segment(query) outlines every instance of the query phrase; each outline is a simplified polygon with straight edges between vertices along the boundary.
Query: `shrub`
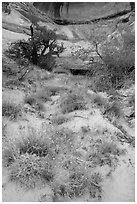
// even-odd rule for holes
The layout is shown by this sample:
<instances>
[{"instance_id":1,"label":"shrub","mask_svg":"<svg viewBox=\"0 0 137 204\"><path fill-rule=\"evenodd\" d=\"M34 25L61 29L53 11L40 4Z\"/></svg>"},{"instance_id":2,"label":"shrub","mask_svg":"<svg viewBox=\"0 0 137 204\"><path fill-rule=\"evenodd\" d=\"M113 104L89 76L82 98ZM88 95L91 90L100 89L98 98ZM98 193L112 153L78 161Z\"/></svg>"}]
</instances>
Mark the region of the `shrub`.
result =
<instances>
[{"instance_id":1,"label":"shrub","mask_svg":"<svg viewBox=\"0 0 137 204\"><path fill-rule=\"evenodd\" d=\"M59 56L59 54L64 51L63 43L61 46L57 44L56 39L58 38L57 37L54 31L50 30L46 30L48 29L45 27L43 27L37 26L37 28L33 28L34 32L33 36L26 41L24 40L20 40L11 44L10 48L5 52L7 56L17 61L19 65L26 66L30 62L43 68L48 70L52 70L52 69L55 64L54 54L55 55Z\"/></svg>"},{"instance_id":2,"label":"shrub","mask_svg":"<svg viewBox=\"0 0 137 204\"><path fill-rule=\"evenodd\" d=\"M123 34L119 35L121 36L122 35L123 47L115 47L115 42L114 45L110 47L107 43L104 48L102 53L100 53L99 48L98 46L101 41L96 38L95 43L95 49L96 53L99 58L97 62L95 62L97 68L96 69L94 75L96 75L95 78L96 87L101 90L105 89L116 88L121 88L124 84L126 82L125 78L129 76L129 74L135 67L135 38L134 36L131 32L127 31ZM99 74L98 78L96 80L97 74Z\"/></svg>"},{"instance_id":3,"label":"shrub","mask_svg":"<svg viewBox=\"0 0 137 204\"><path fill-rule=\"evenodd\" d=\"M11 118L12 119L16 119L19 114L20 112L21 114L21 106L19 105L14 104L6 102L7 103L3 103L2 106L2 116L6 116Z\"/></svg>"},{"instance_id":4,"label":"shrub","mask_svg":"<svg viewBox=\"0 0 137 204\"><path fill-rule=\"evenodd\" d=\"M124 82L124 77L128 75L131 69L131 68L135 67L135 40L134 36L130 33L126 32L123 36L124 41L123 48L119 50L111 50L108 48L106 48L106 49L103 56L102 57L103 60L106 65L105 72L110 74L113 87L116 88L121 80Z\"/></svg>"},{"instance_id":5,"label":"shrub","mask_svg":"<svg viewBox=\"0 0 137 204\"><path fill-rule=\"evenodd\" d=\"M61 109L63 114L75 111L76 110L81 110L86 109L86 102L84 96L84 94L78 90L73 90L69 92L62 97L60 105Z\"/></svg>"}]
</instances>

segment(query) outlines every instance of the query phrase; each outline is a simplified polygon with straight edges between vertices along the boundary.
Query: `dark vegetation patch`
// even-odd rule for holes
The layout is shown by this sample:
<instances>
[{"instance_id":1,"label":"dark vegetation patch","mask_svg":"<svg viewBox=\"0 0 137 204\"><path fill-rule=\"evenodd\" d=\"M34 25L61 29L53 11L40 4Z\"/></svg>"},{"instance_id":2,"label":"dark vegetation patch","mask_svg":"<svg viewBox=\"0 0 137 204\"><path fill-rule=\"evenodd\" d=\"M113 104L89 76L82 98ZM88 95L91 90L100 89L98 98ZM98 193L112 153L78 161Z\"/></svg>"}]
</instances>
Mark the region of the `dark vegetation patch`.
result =
<instances>
[{"instance_id":1,"label":"dark vegetation patch","mask_svg":"<svg viewBox=\"0 0 137 204\"><path fill-rule=\"evenodd\" d=\"M23 40L20 40L16 42L11 43L11 44L10 48L5 51L6 56L7 56L17 62L18 65L23 66L21 67L27 66L31 63L40 67L47 70L52 70L54 67L56 62L55 61L55 55L58 56L64 49L63 45L59 46L57 43L57 37L55 33L55 32L46 29L46 27L44 27L36 26L36 28L32 28L33 31L31 31L31 36L27 41Z\"/></svg>"},{"instance_id":2,"label":"dark vegetation patch","mask_svg":"<svg viewBox=\"0 0 137 204\"><path fill-rule=\"evenodd\" d=\"M21 115L21 107L22 106L18 105L12 103L4 102L2 105L2 116L6 116L9 117L14 120L15 118L16 120L19 115L20 113Z\"/></svg>"},{"instance_id":3,"label":"dark vegetation patch","mask_svg":"<svg viewBox=\"0 0 137 204\"><path fill-rule=\"evenodd\" d=\"M62 115L56 115L58 116L53 116L51 120L51 122L55 125L60 125L64 123L69 121L69 120L66 116Z\"/></svg>"}]
</instances>

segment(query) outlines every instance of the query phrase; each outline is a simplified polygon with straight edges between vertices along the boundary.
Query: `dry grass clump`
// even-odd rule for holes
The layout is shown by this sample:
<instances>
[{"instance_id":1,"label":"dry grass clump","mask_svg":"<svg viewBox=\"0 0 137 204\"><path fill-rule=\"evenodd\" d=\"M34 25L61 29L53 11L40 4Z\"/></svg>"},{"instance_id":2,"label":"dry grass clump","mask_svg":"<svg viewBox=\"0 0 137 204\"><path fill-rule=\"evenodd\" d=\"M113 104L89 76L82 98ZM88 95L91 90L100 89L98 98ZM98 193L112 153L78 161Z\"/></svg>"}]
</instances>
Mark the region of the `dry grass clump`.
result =
<instances>
[{"instance_id":1,"label":"dry grass clump","mask_svg":"<svg viewBox=\"0 0 137 204\"><path fill-rule=\"evenodd\" d=\"M60 106L63 114L72 112L76 110L82 110L86 109L86 107L85 94L79 90L73 90L71 91L70 91L61 98L61 101Z\"/></svg>"},{"instance_id":2,"label":"dry grass clump","mask_svg":"<svg viewBox=\"0 0 137 204\"><path fill-rule=\"evenodd\" d=\"M122 154L124 154L124 150L118 147L118 146L114 141L110 140L109 140L103 139L105 140L97 140L95 144L93 150L92 148L92 153L88 155L87 160L87 161L91 161L92 165L94 166L101 165L99 166L107 165L111 166L115 164L115 163L118 159L117 157Z\"/></svg>"},{"instance_id":3,"label":"dry grass clump","mask_svg":"<svg viewBox=\"0 0 137 204\"><path fill-rule=\"evenodd\" d=\"M35 155L35 154L32 155L27 153L20 156L20 157L16 159L14 163L11 165L10 172L10 179L19 183L26 188L33 188L44 183L49 182L53 180L53 174L51 168L50 162L44 157L43 158Z\"/></svg>"},{"instance_id":4,"label":"dry grass clump","mask_svg":"<svg viewBox=\"0 0 137 204\"><path fill-rule=\"evenodd\" d=\"M33 188L39 181L42 182L48 182L52 180L53 178L52 167L51 169L52 164L52 160L54 160L55 156L54 150L51 148L46 135L42 132L37 132L33 129L30 128L27 136L26 134L25 134L20 137L15 139L15 140L8 138L4 141L3 148L3 162L4 166L7 166L10 170L10 179L17 182L22 185L26 188Z\"/></svg>"},{"instance_id":5,"label":"dry grass clump","mask_svg":"<svg viewBox=\"0 0 137 204\"><path fill-rule=\"evenodd\" d=\"M19 113L21 113L21 106L20 105L12 104L14 103L4 102L2 105L2 116L6 116L9 117L14 120L15 119L18 117Z\"/></svg>"},{"instance_id":6,"label":"dry grass clump","mask_svg":"<svg viewBox=\"0 0 137 204\"><path fill-rule=\"evenodd\" d=\"M15 181L22 185L26 188L33 188L39 182L49 182L53 180L54 172L54 168L56 168L55 164L57 160L57 157L61 155L61 154L65 154L72 151L73 147L73 142L74 136L73 138L74 133L73 132L63 128L59 129L53 129L55 130L49 128L44 131L40 131L36 132L37 131L29 127L28 134L22 134L21 137L15 139L9 138L5 138L3 146L3 164L10 169L10 177L12 181Z\"/></svg>"},{"instance_id":7,"label":"dry grass clump","mask_svg":"<svg viewBox=\"0 0 137 204\"><path fill-rule=\"evenodd\" d=\"M84 194L89 193L91 198L95 198L95 197L99 199L101 197L101 193L102 189L100 184L102 180L101 174L97 173L98 174L94 173L92 175L91 170L89 174L88 174L82 171L80 172L78 169L73 172L70 172L69 177L68 177L66 182L61 184L56 184L53 189L54 193L54 202L67 201L65 200L70 201L70 199L78 198L83 196Z\"/></svg>"},{"instance_id":8,"label":"dry grass clump","mask_svg":"<svg viewBox=\"0 0 137 204\"><path fill-rule=\"evenodd\" d=\"M21 135L21 137L15 139L9 138L7 140L4 145L3 152L3 160L6 166L10 166L16 159L20 157L20 155L29 154L33 155L33 154L38 156L40 157L44 157L48 155L52 156L52 151L51 151L45 135L44 136L43 132L36 132L34 129L30 128L28 130L28 134Z\"/></svg>"}]
</instances>

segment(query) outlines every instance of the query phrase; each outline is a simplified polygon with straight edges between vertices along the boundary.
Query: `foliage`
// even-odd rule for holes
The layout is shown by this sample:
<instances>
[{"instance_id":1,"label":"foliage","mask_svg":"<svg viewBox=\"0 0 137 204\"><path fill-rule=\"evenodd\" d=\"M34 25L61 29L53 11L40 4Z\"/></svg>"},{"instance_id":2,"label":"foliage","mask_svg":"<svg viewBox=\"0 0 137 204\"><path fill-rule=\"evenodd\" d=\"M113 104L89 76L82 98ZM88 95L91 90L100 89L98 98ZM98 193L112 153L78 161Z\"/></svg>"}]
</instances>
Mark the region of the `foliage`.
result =
<instances>
[{"instance_id":1,"label":"foliage","mask_svg":"<svg viewBox=\"0 0 137 204\"><path fill-rule=\"evenodd\" d=\"M29 61L30 62L39 66L42 68L49 70L53 70L52 69L55 64L55 62L54 55L59 56L60 53L63 52L64 49L63 44L59 45L57 43L57 37L54 31L50 30L46 30L48 29L46 27L42 27L38 26L34 28L34 32L33 36L26 41L24 40L20 40L11 44L10 48L6 51L7 56L17 61L19 65L24 66L28 65Z\"/></svg>"},{"instance_id":2,"label":"foliage","mask_svg":"<svg viewBox=\"0 0 137 204\"><path fill-rule=\"evenodd\" d=\"M116 44L115 46L115 40L110 47L109 42L106 41L105 36L104 40L99 38L101 37L95 35L94 39L89 39L93 41L95 45L94 52L96 52L96 58L94 55L92 65L93 74L92 77L93 81L95 88L100 91L104 90L108 90L112 88L120 88L126 83L127 79L132 71L135 69L135 38L134 34L130 33L132 32L127 30L120 34L118 33L120 37L120 40L118 39L119 44L121 39L121 45L122 43L124 44L119 47L118 48ZM88 54L89 50L91 50L92 53L94 49L91 49L87 50L86 52L83 48L82 53L83 51L82 56L84 56ZM104 42L105 40L105 43L102 51L102 42ZM81 58L80 52L77 51L76 55L79 55ZM119 37L115 36L116 40ZM134 76L133 75L132 80L134 80ZM95 69L93 68L95 65ZM92 56L91 59L92 61Z\"/></svg>"}]
</instances>

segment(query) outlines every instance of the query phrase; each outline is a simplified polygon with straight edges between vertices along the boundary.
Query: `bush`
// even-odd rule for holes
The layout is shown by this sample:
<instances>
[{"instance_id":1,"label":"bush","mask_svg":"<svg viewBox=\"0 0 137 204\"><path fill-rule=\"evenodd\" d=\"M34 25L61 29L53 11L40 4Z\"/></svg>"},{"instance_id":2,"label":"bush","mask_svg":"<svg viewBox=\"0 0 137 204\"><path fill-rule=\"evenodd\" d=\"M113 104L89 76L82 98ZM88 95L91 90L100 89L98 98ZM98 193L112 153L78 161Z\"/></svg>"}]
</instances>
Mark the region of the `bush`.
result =
<instances>
[{"instance_id":1,"label":"bush","mask_svg":"<svg viewBox=\"0 0 137 204\"><path fill-rule=\"evenodd\" d=\"M121 34L123 43L123 47L115 47L115 42L114 45L110 47L109 44L105 45L102 51L104 52L100 53L99 48L99 43L97 39L95 41L95 50L98 57L98 61L96 62L95 63L97 68L96 69L94 75L96 88L101 91L101 90L105 89L106 90L112 88L120 88L125 85L124 84L126 81L126 77L129 77L129 75L135 68L135 38L134 36L131 32L127 31L123 34Z\"/></svg>"},{"instance_id":2,"label":"bush","mask_svg":"<svg viewBox=\"0 0 137 204\"><path fill-rule=\"evenodd\" d=\"M7 56L17 61L19 65L26 66L30 62L41 67L42 68L49 70L53 70L52 69L55 64L54 54L55 55L59 56L59 54L64 51L63 43L61 46L57 44L56 39L58 38L57 37L54 31L50 30L46 30L48 29L45 27L36 26L38 27L34 29L34 33L32 37L27 40L29 41L21 40L20 40L11 44L10 48L5 52Z\"/></svg>"},{"instance_id":3,"label":"bush","mask_svg":"<svg viewBox=\"0 0 137 204\"><path fill-rule=\"evenodd\" d=\"M14 104L10 103L7 102L7 103L2 104L2 116L6 116L11 118L12 119L16 119L18 116L20 112L21 114L21 106L19 105Z\"/></svg>"},{"instance_id":4,"label":"bush","mask_svg":"<svg viewBox=\"0 0 137 204\"><path fill-rule=\"evenodd\" d=\"M75 111L76 110L81 110L86 109L86 102L84 97L84 93L80 92L82 91L77 90L73 90L69 92L62 97L60 105L61 109L63 114Z\"/></svg>"},{"instance_id":5,"label":"bush","mask_svg":"<svg viewBox=\"0 0 137 204\"><path fill-rule=\"evenodd\" d=\"M134 53L130 50L123 50L119 52L119 51L113 53L109 51L110 52L107 52L104 58L104 61L107 65L107 70L109 73L110 71L112 76L111 79L113 87L117 87L119 82L121 79L124 80L124 75L125 77L128 73L130 68L134 66L135 66L135 58Z\"/></svg>"},{"instance_id":6,"label":"bush","mask_svg":"<svg viewBox=\"0 0 137 204\"><path fill-rule=\"evenodd\" d=\"M123 37L124 43L122 49L116 50L117 49L111 50L108 48L107 47L102 57L103 60L106 66L105 70L106 74L107 72L111 77L112 84L114 88L117 88L119 84L122 81L124 84L124 80L125 76L128 76L131 70L134 69L135 65L135 38L132 34L132 33L127 32L121 37Z\"/></svg>"}]
</instances>

